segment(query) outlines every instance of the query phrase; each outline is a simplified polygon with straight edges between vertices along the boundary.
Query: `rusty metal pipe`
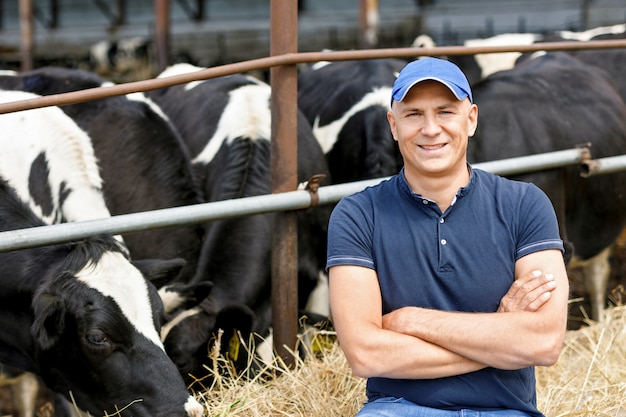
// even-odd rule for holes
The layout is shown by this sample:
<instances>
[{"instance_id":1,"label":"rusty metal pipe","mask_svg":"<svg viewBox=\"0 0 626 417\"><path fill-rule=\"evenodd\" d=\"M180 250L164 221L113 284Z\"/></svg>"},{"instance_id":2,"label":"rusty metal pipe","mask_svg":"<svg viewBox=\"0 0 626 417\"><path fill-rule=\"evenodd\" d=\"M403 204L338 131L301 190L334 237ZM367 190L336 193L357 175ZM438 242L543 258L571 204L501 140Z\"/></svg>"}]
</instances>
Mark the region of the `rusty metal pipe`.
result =
<instances>
[{"instance_id":1,"label":"rusty metal pipe","mask_svg":"<svg viewBox=\"0 0 626 417\"><path fill-rule=\"evenodd\" d=\"M295 359L293 355L297 341L298 299L298 276L297 213L293 211L279 211L274 214L274 228L272 236L271 288L273 339L275 352L289 366L293 365ZM297 70L295 62L271 67L270 72L271 96L271 189L274 194L296 190L298 181L297 176ZM270 52L272 56L295 53L297 49L297 1L271 0L270 7Z\"/></svg>"},{"instance_id":2,"label":"rusty metal pipe","mask_svg":"<svg viewBox=\"0 0 626 417\"><path fill-rule=\"evenodd\" d=\"M359 0L359 44L361 48L375 48L378 43L378 34L380 18L379 7L378 0Z\"/></svg>"},{"instance_id":3,"label":"rusty metal pipe","mask_svg":"<svg viewBox=\"0 0 626 417\"><path fill-rule=\"evenodd\" d=\"M613 40L592 41L584 42L554 42L528 45L476 47L454 46L427 48L398 48L323 52L289 53L203 69L196 72L174 76L140 81L53 95L32 99L0 104L0 114L28 109L59 105L64 105L121 95L142 91L154 90L199 80L204 80L244 72L286 65L294 65L300 63L310 63L322 61L331 61L377 59L399 57L408 58L422 56L449 55L467 55L483 53L495 53L516 51L523 52L595 49L613 49L626 48L626 39Z\"/></svg>"},{"instance_id":4,"label":"rusty metal pipe","mask_svg":"<svg viewBox=\"0 0 626 417\"><path fill-rule=\"evenodd\" d=\"M157 56L157 63L158 71L161 72L168 66L169 58L169 34L170 30L169 26L170 16L170 4L169 0L154 0L155 14L155 41Z\"/></svg>"},{"instance_id":5,"label":"rusty metal pipe","mask_svg":"<svg viewBox=\"0 0 626 417\"><path fill-rule=\"evenodd\" d=\"M34 9L33 0L20 0L19 5L20 33L21 31L21 43L20 47L21 51L21 71L27 71L33 69L34 33L34 24L33 13Z\"/></svg>"}]
</instances>

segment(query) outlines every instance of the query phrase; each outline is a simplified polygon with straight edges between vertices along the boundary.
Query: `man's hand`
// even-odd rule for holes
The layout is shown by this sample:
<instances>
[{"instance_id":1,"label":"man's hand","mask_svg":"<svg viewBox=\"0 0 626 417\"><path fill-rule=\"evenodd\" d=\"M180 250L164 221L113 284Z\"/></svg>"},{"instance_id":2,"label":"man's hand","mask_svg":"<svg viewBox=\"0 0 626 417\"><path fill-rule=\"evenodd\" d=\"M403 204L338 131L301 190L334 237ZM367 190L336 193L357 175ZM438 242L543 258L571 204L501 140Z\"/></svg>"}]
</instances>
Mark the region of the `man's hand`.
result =
<instances>
[{"instance_id":1,"label":"man's hand","mask_svg":"<svg viewBox=\"0 0 626 417\"><path fill-rule=\"evenodd\" d=\"M550 299L552 291L557 287L552 274L545 274L539 270L534 270L514 281L511 287L501 300L497 312L503 312L526 311L532 312L536 311Z\"/></svg>"}]
</instances>

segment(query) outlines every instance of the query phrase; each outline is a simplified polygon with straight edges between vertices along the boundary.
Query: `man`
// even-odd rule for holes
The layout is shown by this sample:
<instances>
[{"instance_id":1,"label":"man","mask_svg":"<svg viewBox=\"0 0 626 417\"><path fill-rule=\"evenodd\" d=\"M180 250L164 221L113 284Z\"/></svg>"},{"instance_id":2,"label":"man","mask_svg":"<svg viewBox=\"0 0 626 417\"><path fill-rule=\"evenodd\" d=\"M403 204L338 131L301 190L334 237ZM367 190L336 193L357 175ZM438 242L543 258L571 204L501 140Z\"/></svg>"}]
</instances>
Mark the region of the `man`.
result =
<instances>
[{"instance_id":1,"label":"man","mask_svg":"<svg viewBox=\"0 0 626 417\"><path fill-rule=\"evenodd\" d=\"M536 405L534 366L554 365L560 353L566 327L569 288L555 213L547 196L533 184L511 181L471 167L466 160L467 145L477 126L478 110L465 75L450 61L424 57L405 66L393 86L388 122L405 162L402 171L388 180L342 200L334 210L329 224L328 258L331 310L339 342L355 375L367 378L367 401L357 416L450 416L471 415L542 416Z\"/></svg>"}]
</instances>

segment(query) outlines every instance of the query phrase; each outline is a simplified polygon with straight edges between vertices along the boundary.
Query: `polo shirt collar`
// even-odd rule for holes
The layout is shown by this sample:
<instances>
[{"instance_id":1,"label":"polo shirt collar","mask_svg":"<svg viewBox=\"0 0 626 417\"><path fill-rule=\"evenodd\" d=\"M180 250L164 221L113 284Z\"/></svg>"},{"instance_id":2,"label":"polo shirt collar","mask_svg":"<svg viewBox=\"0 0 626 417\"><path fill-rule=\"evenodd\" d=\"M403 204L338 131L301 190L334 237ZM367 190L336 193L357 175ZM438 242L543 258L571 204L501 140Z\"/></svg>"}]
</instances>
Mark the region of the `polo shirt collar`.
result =
<instances>
[{"instance_id":1,"label":"polo shirt collar","mask_svg":"<svg viewBox=\"0 0 626 417\"><path fill-rule=\"evenodd\" d=\"M470 175L470 179L467 185L459 189L455 195L455 199L454 202L463 197L473 189L477 179L473 169L469 163L467 163L467 167ZM398 175L399 179L399 186L402 192L412 198L417 197L423 199L424 197L419 194L413 192L405 177L404 172L404 167L403 167Z\"/></svg>"}]
</instances>

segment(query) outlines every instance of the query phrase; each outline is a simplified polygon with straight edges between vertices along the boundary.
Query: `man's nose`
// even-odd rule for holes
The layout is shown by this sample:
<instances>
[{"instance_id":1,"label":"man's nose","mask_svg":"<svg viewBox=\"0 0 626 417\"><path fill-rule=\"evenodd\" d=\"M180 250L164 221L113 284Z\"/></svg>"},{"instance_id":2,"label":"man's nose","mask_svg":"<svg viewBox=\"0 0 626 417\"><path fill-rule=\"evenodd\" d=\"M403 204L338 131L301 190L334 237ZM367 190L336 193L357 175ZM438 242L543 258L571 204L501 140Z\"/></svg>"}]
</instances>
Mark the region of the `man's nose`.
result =
<instances>
[{"instance_id":1,"label":"man's nose","mask_svg":"<svg viewBox=\"0 0 626 417\"><path fill-rule=\"evenodd\" d=\"M436 117L428 115L424 117L424 124L422 129L422 133L427 136L434 136L438 134L441 130L441 128L439 124L436 119Z\"/></svg>"}]
</instances>

